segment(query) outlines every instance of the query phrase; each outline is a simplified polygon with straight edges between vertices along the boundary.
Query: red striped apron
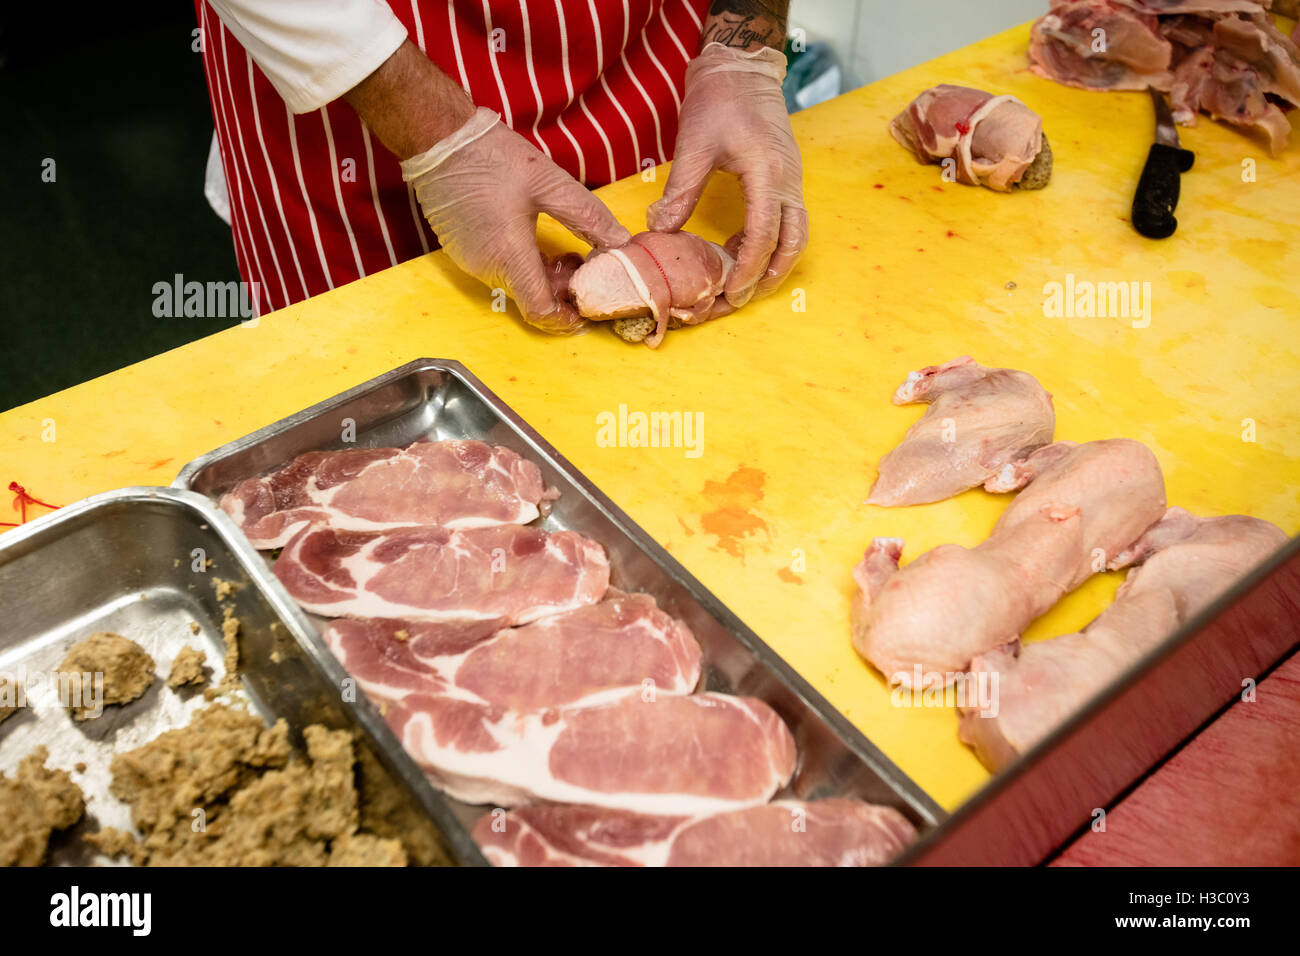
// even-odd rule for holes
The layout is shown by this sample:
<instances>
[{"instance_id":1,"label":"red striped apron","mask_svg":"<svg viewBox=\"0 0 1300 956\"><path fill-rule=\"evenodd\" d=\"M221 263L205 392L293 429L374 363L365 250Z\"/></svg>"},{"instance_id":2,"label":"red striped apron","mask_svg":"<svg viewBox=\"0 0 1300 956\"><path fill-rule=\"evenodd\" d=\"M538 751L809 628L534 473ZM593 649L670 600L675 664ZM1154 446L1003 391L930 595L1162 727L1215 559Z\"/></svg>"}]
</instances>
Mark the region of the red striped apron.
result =
<instances>
[{"instance_id":1,"label":"red striped apron","mask_svg":"<svg viewBox=\"0 0 1300 956\"><path fill-rule=\"evenodd\" d=\"M671 158L686 66L697 47L708 0L388 0L412 39L446 74L459 81L479 106L489 108L576 178L593 188ZM437 245L393 157L341 99L316 112L295 116L205 0L195 0L204 39L203 57L221 160L229 192L235 253L242 278L256 284L259 314L277 309L429 251Z\"/></svg>"}]
</instances>

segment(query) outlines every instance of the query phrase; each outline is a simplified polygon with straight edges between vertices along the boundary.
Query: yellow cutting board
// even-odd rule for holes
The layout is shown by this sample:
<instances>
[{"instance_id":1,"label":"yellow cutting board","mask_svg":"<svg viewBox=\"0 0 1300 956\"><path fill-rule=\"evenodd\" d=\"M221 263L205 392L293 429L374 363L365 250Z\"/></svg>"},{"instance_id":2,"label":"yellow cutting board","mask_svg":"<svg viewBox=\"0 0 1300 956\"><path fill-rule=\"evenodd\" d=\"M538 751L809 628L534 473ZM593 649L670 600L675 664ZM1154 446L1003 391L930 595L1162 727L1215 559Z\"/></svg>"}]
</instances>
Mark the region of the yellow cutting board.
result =
<instances>
[{"instance_id":1,"label":"yellow cutting board","mask_svg":"<svg viewBox=\"0 0 1300 956\"><path fill-rule=\"evenodd\" d=\"M984 364L1028 369L1055 395L1059 437L1083 440L1125 435L1149 443L1166 471L1169 500L1201 513L1244 512L1272 520L1294 534L1300 525L1300 384L1295 287L1300 194L1300 141L1282 159L1271 159L1256 141L1208 120L1181 135L1198 159L1183 181L1178 234L1160 243L1138 238L1127 222L1132 191L1152 137L1152 110L1146 94L1088 94L1038 79L1025 70L1026 27L1022 26L796 115L813 239L795 274L777 294L707 326L671 333L659 351L624 344L605 329L565 340L534 333L493 310L487 291L436 253L96 380L0 415L0 476L55 504L129 484L168 484L186 460L418 356L460 359L646 528L939 802L953 808L988 778L958 738L950 709L896 709L880 677L855 656L849 641L850 569L876 534L906 538L905 561L944 541L973 545L986 535L1007 500L975 490L942 504L890 511L863 504L877 462L922 410L892 407L889 396L908 371L968 352ZM887 135L887 123L917 92L943 81L1014 93L1041 114L1055 152L1055 174L1046 191L1008 195L942 182L939 168L919 165ZM1044 286L1071 274L1078 280L1151 283L1150 326L1135 329L1130 318L1047 318ZM598 416L630 410L700 413L703 445L695 458L684 448L608 447L599 443ZM1098 576L1030 629L1030 639L1075 630L1105 606L1120 577ZM742 208L735 184L718 177L691 226L719 240L739 226ZM601 196L634 231L663 186L663 168L654 182L631 179L601 190Z\"/></svg>"}]
</instances>

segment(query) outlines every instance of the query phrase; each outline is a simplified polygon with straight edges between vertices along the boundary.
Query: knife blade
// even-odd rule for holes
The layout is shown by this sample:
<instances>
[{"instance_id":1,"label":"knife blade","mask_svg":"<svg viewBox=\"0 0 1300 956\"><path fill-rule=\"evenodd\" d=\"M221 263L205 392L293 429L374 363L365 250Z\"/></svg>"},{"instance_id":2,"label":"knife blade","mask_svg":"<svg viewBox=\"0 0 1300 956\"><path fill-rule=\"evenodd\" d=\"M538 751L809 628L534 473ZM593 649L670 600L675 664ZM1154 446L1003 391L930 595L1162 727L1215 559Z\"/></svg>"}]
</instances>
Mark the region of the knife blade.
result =
<instances>
[{"instance_id":1,"label":"knife blade","mask_svg":"<svg viewBox=\"0 0 1300 956\"><path fill-rule=\"evenodd\" d=\"M1148 91L1153 101L1155 113L1155 135L1134 196L1131 221L1137 232L1148 238L1167 238L1178 228L1174 213L1180 196L1180 174L1191 169L1195 154L1181 147L1176 128L1169 107L1161 93L1149 86Z\"/></svg>"}]
</instances>

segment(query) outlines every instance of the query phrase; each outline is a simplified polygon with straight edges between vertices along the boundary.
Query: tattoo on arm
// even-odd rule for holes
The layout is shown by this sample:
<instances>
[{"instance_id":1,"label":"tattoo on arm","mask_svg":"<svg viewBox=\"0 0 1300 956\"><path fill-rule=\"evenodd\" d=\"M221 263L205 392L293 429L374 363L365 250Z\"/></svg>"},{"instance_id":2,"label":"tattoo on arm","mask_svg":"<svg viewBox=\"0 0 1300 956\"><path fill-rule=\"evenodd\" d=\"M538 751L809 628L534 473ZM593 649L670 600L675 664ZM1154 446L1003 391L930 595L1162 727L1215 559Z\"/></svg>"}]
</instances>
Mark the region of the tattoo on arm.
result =
<instances>
[{"instance_id":1,"label":"tattoo on arm","mask_svg":"<svg viewBox=\"0 0 1300 956\"><path fill-rule=\"evenodd\" d=\"M713 0L702 30L701 48L711 42L717 42L729 47L745 50L755 50L767 45L778 50L783 48L786 35L789 0Z\"/></svg>"}]
</instances>

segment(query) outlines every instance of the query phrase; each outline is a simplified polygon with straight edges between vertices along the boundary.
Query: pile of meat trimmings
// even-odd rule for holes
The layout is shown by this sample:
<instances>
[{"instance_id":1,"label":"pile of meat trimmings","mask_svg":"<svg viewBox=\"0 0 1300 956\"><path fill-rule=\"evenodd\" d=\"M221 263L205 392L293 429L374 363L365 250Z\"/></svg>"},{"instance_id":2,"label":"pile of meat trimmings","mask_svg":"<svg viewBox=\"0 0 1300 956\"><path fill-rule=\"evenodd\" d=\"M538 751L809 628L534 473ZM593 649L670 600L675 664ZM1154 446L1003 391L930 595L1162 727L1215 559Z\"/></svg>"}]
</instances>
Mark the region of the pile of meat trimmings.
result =
<instances>
[{"instance_id":1,"label":"pile of meat trimmings","mask_svg":"<svg viewBox=\"0 0 1300 956\"><path fill-rule=\"evenodd\" d=\"M1096 90L1141 90L1149 86L1170 94L1175 120L1183 126L1195 125L1198 112L1265 134L1274 156L1285 148L1291 127L1279 105L1300 106L1300 48L1273 23L1269 0L1053 0L1050 11L1033 25L1029 54L1033 73L1072 86ZM1300 5L1293 0L1276 0L1271 6L1293 17Z\"/></svg>"}]
</instances>

